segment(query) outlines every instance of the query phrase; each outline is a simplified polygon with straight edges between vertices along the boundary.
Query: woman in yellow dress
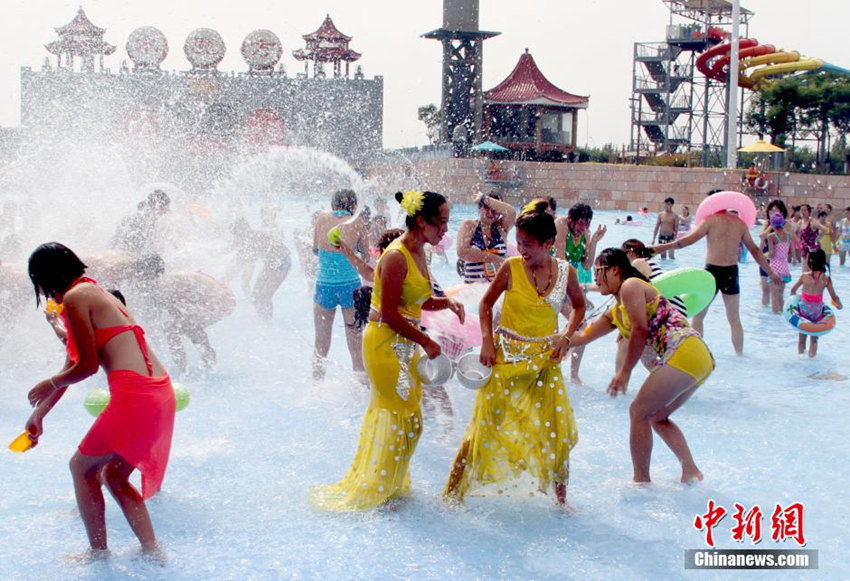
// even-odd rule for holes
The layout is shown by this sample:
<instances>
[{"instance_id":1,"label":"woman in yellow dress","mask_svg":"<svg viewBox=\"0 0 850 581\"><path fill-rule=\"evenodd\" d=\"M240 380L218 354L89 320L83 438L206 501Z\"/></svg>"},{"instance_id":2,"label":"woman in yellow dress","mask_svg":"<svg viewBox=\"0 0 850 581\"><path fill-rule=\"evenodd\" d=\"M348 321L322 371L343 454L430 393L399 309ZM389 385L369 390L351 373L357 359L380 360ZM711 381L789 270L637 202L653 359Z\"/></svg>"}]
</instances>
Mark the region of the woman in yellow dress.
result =
<instances>
[{"instance_id":1,"label":"woman in yellow dress","mask_svg":"<svg viewBox=\"0 0 850 581\"><path fill-rule=\"evenodd\" d=\"M572 345L584 345L616 329L627 342L626 356L618 359L618 369L608 388L610 395L625 394L631 373L647 346L652 347L657 358L654 368L642 385L630 406L630 442L634 481L640 483L650 482L650 462L653 443L653 430L658 434L676 456L682 467L681 482L686 483L702 480L703 475L696 465L683 433L668 417L684 404L710 375L714 368L713 356L698 333L690 326L684 316L677 310L632 266L626 252L610 247L601 253L595 262L594 277L602 295L615 295L616 303L609 311L596 319L583 332L572 337Z\"/></svg>"},{"instance_id":2,"label":"woman in yellow dress","mask_svg":"<svg viewBox=\"0 0 850 581\"><path fill-rule=\"evenodd\" d=\"M449 208L445 198L438 193L411 191L395 196L406 212L407 231L387 247L376 267L369 319L363 338L364 362L371 386L371 399L363 420L358 448L353 462L346 476L336 484L316 487L312 492L312 502L317 508L342 511L374 508L410 494L409 464L422 431L421 386L415 370L420 357L419 345L431 359L441 353L440 345L420 330L419 321L422 309L433 310L451 309L463 323L464 313L462 305L450 299L432 296L432 287L424 251L424 244L437 245L448 229Z\"/></svg>"},{"instance_id":3,"label":"woman in yellow dress","mask_svg":"<svg viewBox=\"0 0 850 581\"><path fill-rule=\"evenodd\" d=\"M575 420L559 364L569 347L568 338L583 319L586 307L575 269L551 254L557 233L554 218L546 212L549 203L539 200L526 206L516 223L516 240L520 256L508 259L500 268L482 300L479 310L483 339L480 357L481 363L493 369L489 383L478 392L472 418L460 446L444 492L445 496L457 500L491 484L503 486L525 473L534 479L539 490L544 491L553 486L559 503L565 506L569 469L569 455L578 438ZM566 331L558 335L558 314L566 296L573 307ZM505 296L499 324L493 331L493 306L504 292Z\"/></svg>"}]
</instances>

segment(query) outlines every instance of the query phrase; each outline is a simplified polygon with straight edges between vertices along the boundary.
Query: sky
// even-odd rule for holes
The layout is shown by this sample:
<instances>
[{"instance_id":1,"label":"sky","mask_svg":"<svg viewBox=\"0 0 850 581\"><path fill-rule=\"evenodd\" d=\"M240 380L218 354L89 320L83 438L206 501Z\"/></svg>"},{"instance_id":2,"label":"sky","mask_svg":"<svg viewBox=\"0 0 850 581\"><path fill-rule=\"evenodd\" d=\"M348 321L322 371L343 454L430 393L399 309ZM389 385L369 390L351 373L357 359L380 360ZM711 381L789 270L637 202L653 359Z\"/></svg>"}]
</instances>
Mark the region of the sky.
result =
<instances>
[{"instance_id":1,"label":"sky","mask_svg":"<svg viewBox=\"0 0 850 581\"><path fill-rule=\"evenodd\" d=\"M442 25L442 0L315 0L305 3L270 0L242 0L235 2L184 0L145 0L137 3L124 0L5 0L2 4L5 14L0 20L0 126L17 126L20 121L20 66L40 67L47 53L43 45L57 38L53 28L70 22L81 4L93 24L107 29L105 40L119 47L105 64L115 72L126 58L125 41L135 28L149 24L164 32L171 48L162 68L181 70L190 68L182 49L186 36L197 27L214 28L223 38L228 50L218 70L248 70L238 51L245 36L255 29L266 28L278 35L284 46L283 62L292 76L304 66L291 56L291 50L303 47L302 35L316 30L328 12L341 32L353 37L350 47L364 55L360 62L367 77L384 76L384 147L393 148L427 144L424 124L417 119L418 106L441 102L441 50L439 42L419 36ZM590 96L589 109L579 115L578 144L598 147L607 143L626 144L629 139L629 100L632 84L633 42L663 41L669 14L662 0L521 0L480 0L480 28L503 33L484 42L484 89L492 88L509 74L526 47L549 80L568 92ZM850 6L842 0L800 2L793 0L749 0L742 4L755 13L750 23L750 37L850 68L850 52L845 48Z\"/></svg>"}]
</instances>

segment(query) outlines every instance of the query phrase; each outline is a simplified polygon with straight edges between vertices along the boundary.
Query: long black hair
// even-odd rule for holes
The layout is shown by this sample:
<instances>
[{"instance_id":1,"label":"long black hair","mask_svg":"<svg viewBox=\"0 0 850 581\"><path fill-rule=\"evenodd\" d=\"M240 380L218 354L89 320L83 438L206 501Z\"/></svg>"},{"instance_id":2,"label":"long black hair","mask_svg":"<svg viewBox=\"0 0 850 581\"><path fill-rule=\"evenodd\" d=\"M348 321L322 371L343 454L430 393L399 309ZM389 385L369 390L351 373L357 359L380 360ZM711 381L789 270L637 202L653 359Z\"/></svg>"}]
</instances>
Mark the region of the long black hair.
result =
<instances>
[{"instance_id":1,"label":"long black hair","mask_svg":"<svg viewBox=\"0 0 850 581\"><path fill-rule=\"evenodd\" d=\"M405 220L405 224L408 230L412 230L416 228L416 218L421 216L425 221L433 225L440 214L440 207L448 201L442 194L429 191L423 191L422 206L412 215L406 215ZM404 196L403 192L396 192L395 199L400 205Z\"/></svg>"},{"instance_id":2,"label":"long black hair","mask_svg":"<svg viewBox=\"0 0 850 581\"><path fill-rule=\"evenodd\" d=\"M595 263L600 266L609 267L619 267L623 281L633 277L648 282L648 279L635 268L631 263L626 252L618 248L611 247L603 250L596 259Z\"/></svg>"},{"instance_id":3,"label":"long black hair","mask_svg":"<svg viewBox=\"0 0 850 581\"><path fill-rule=\"evenodd\" d=\"M537 199L525 206L515 224L517 229L522 231L530 235L536 240L541 243L545 243L556 238L557 234L554 217L546 211L550 209L549 202L544 199Z\"/></svg>"},{"instance_id":4,"label":"long black hair","mask_svg":"<svg viewBox=\"0 0 850 581\"><path fill-rule=\"evenodd\" d=\"M47 298L52 298L67 290L73 281L83 276L87 267L73 251L61 243L55 242L50 242L41 245L35 249L29 257L28 266L28 274L33 285L36 297L36 305L40 306L40 296L43 295Z\"/></svg>"}]
</instances>

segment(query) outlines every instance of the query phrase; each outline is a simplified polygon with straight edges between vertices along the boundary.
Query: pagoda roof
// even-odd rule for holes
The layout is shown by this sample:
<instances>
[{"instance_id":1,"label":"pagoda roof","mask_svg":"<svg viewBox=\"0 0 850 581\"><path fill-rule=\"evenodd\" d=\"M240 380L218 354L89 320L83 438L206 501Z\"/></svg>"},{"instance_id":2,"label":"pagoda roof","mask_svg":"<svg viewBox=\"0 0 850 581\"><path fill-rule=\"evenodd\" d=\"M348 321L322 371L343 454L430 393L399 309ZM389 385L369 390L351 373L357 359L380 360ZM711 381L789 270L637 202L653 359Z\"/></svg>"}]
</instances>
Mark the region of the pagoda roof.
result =
<instances>
[{"instance_id":1,"label":"pagoda roof","mask_svg":"<svg viewBox=\"0 0 850 581\"><path fill-rule=\"evenodd\" d=\"M484 92L483 96L485 103L517 104L539 104L544 105L567 106L575 108L587 108L589 101L589 97L572 94L559 88L548 80L538 68L528 49L521 56L513 71L500 83L496 87Z\"/></svg>"},{"instance_id":2,"label":"pagoda roof","mask_svg":"<svg viewBox=\"0 0 850 581\"><path fill-rule=\"evenodd\" d=\"M73 40L65 38L50 43L44 46L51 53L57 55L68 53L78 56L99 55L99 54L110 55L115 52L116 46L105 42L99 39L75 39Z\"/></svg>"},{"instance_id":3,"label":"pagoda roof","mask_svg":"<svg viewBox=\"0 0 850 581\"><path fill-rule=\"evenodd\" d=\"M362 54L350 49L336 48L321 48L317 50L307 48L294 50L292 53L295 59L300 61L305 60L324 62L346 61L351 62L358 60L362 57Z\"/></svg>"},{"instance_id":4,"label":"pagoda roof","mask_svg":"<svg viewBox=\"0 0 850 581\"><path fill-rule=\"evenodd\" d=\"M106 29L95 26L88 18L81 6L74 18L67 24L53 29L61 36L72 34L81 34L102 36L106 31Z\"/></svg>"},{"instance_id":5,"label":"pagoda roof","mask_svg":"<svg viewBox=\"0 0 850 581\"><path fill-rule=\"evenodd\" d=\"M316 40L320 39L331 40L343 40L348 41L352 40L352 37L345 35L338 30L334 24L329 14L327 14L325 19L320 27L312 33L301 36L306 40Z\"/></svg>"}]
</instances>

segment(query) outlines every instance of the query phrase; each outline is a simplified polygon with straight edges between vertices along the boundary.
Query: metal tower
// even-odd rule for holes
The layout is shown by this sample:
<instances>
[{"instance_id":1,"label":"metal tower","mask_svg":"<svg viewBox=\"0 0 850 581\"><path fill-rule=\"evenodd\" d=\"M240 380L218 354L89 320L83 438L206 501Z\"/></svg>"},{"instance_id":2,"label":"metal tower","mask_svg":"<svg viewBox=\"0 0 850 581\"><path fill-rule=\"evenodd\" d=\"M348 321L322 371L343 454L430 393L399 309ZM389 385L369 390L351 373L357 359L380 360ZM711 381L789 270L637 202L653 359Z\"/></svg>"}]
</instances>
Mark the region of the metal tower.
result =
<instances>
[{"instance_id":1,"label":"metal tower","mask_svg":"<svg viewBox=\"0 0 850 581\"><path fill-rule=\"evenodd\" d=\"M426 38L440 40L443 46L443 76L441 105L442 117L440 132L440 142L468 142L472 139L479 141L483 108L482 91L483 41L501 33L479 30L479 0L443 0L443 27L422 35Z\"/></svg>"},{"instance_id":2,"label":"metal tower","mask_svg":"<svg viewBox=\"0 0 850 581\"><path fill-rule=\"evenodd\" d=\"M635 43L633 61L633 93L630 100L631 116L631 152L638 157L660 153L701 151L702 165L710 165L711 153L725 151L726 119L728 108L728 92L726 83L710 79L695 69L697 55L721 41L717 33L723 33L732 24L732 6L727 0L662 0L669 8L669 21L664 42ZM742 36L746 36L749 20L753 13L741 8ZM744 109L742 96L739 116Z\"/></svg>"}]
</instances>

